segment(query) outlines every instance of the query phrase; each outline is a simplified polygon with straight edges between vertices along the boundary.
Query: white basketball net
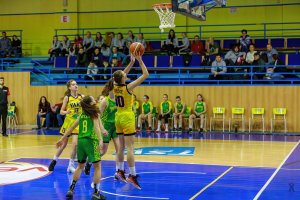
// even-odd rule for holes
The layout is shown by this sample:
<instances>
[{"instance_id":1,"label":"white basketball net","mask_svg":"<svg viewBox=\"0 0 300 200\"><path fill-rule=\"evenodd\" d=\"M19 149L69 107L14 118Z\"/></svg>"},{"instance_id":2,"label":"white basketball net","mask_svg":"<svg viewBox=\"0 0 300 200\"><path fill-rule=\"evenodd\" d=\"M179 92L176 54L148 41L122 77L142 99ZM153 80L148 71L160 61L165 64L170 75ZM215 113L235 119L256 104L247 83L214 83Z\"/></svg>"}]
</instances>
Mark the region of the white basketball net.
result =
<instances>
[{"instance_id":1,"label":"white basketball net","mask_svg":"<svg viewBox=\"0 0 300 200\"><path fill-rule=\"evenodd\" d=\"M161 24L159 27L161 30L161 32L164 32L164 28L174 28L175 26L174 22L175 18L175 13L171 10L173 9L169 8L163 4L161 6L159 5L154 6L153 9L156 11L159 16L159 17Z\"/></svg>"}]
</instances>

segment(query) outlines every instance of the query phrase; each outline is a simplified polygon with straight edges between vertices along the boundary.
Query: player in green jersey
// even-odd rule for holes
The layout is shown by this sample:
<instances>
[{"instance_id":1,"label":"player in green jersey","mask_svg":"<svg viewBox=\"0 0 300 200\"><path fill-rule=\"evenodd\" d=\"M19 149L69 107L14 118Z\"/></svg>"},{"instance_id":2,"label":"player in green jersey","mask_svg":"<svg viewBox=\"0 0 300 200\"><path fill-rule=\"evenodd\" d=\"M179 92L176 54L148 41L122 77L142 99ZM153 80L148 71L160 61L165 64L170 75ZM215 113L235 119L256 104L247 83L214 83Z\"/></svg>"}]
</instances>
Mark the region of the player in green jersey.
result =
<instances>
[{"instance_id":1,"label":"player in green jersey","mask_svg":"<svg viewBox=\"0 0 300 200\"><path fill-rule=\"evenodd\" d=\"M144 95L143 100L145 101L142 104L141 109L142 107L142 111L138 118L138 126L137 131L141 131L140 130L142 126L142 121L143 123L146 119L148 123L148 126L147 131L151 131L152 129L152 115L153 105L151 101L149 101L149 97L148 95Z\"/></svg>"},{"instance_id":2,"label":"player in green jersey","mask_svg":"<svg viewBox=\"0 0 300 200\"><path fill-rule=\"evenodd\" d=\"M174 123L174 130L177 131L182 131L182 124L183 114L185 110L185 104L181 101L181 97L179 96L176 97L176 102L174 106L175 110L174 115L173 113ZM179 127L177 130L177 122ZM178 122L179 120L179 124Z\"/></svg>"},{"instance_id":3,"label":"player in green jersey","mask_svg":"<svg viewBox=\"0 0 300 200\"><path fill-rule=\"evenodd\" d=\"M204 99L201 94L198 94L197 96L197 100L194 105L194 114L191 114L189 118L189 132L191 132L193 128L193 123L195 118L200 118L201 121L200 126L200 132L203 132L204 122L205 115L206 111L206 102L205 104Z\"/></svg>"},{"instance_id":4,"label":"player in green jersey","mask_svg":"<svg viewBox=\"0 0 300 200\"><path fill-rule=\"evenodd\" d=\"M165 128L165 132L168 132L168 120L170 117L172 109L172 105L171 101L168 100L168 96L169 95L165 94L163 96L163 102L161 102L160 107L160 115L158 117L158 126L156 131L158 132L161 131L161 120L164 119Z\"/></svg>"}]
</instances>

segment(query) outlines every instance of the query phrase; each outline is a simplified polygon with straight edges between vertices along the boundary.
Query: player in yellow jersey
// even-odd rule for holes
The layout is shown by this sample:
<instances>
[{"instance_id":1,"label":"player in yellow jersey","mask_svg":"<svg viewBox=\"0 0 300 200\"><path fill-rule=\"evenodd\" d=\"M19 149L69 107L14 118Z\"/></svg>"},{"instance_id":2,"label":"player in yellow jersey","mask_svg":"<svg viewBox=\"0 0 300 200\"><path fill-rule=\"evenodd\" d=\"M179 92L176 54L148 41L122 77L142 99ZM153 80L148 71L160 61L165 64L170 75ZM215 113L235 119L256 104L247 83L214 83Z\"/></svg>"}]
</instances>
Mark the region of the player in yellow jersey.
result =
<instances>
[{"instance_id":1,"label":"player in yellow jersey","mask_svg":"<svg viewBox=\"0 0 300 200\"><path fill-rule=\"evenodd\" d=\"M82 111L80 103L83 97L83 95L79 94L78 91L78 86L75 80L69 80L67 83L67 91L65 92L65 96L63 100L63 102L60 113L62 115L66 115L64 122L60 130L60 134L64 136L65 133L71 125L75 122L77 118L81 113ZM73 173L75 170L74 160L76 155L76 151L78 134L78 127L76 127L72 132L73 137L72 140L72 147L70 159L67 171ZM53 159L48 168L49 171L53 171L56 164L57 160L65 148L68 142L68 140L64 140L64 143L57 150L56 154Z\"/></svg>"},{"instance_id":2,"label":"player in yellow jersey","mask_svg":"<svg viewBox=\"0 0 300 200\"><path fill-rule=\"evenodd\" d=\"M149 75L148 71L140 55L131 56L131 60L129 64L123 71L121 70L116 71L113 73L113 77L115 84L113 90L116 102L117 110L115 119L116 131L119 136L120 146L119 163L117 175L119 179L125 182L129 182L133 184L136 188L141 189L141 188L137 180L135 165L134 152L134 135L136 134L135 125L135 115L132 109L133 100L132 93L133 89L142 83ZM127 75L135 62L135 58L137 59L142 70L142 75L132 82L126 85L125 82L127 79ZM124 167L124 154L125 146L127 149L127 160L129 167L130 173L126 180L125 174Z\"/></svg>"}]
</instances>

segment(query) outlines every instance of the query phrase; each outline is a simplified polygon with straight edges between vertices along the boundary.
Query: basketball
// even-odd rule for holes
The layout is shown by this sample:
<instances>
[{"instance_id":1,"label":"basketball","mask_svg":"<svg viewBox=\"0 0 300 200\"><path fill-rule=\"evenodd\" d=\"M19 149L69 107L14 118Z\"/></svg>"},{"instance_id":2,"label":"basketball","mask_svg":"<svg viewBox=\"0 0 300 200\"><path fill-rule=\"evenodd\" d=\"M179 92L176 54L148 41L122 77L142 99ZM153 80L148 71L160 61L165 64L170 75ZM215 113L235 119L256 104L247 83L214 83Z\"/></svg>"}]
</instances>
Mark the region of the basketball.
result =
<instances>
[{"instance_id":1,"label":"basketball","mask_svg":"<svg viewBox=\"0 0 300 200\"><path fill-rule=\"evenodd\" d=\"M138 42L135 42L131 44L130 47L130 53L135 56L137 55L141 55L139 56L143 55L145 50L144 45Z\"/></svg>"}]
</instances>

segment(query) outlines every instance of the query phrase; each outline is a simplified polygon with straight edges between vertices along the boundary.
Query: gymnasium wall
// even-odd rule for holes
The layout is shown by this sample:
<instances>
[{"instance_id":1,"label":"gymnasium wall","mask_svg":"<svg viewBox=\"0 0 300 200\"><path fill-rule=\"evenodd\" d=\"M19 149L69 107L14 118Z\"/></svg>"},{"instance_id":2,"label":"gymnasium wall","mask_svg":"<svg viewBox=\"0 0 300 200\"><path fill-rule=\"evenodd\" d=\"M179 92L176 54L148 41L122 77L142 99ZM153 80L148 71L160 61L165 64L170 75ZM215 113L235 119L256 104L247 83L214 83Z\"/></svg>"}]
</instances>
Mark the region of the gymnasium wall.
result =
<instances>
[{"instance_id":1,"label":"gymnasium wall","mask_svg":"<svg viewBox=\"0 0 300 200\"><path fill-rule=\"evenodd\" d=\"M115 0L105 1L83 0L54 0L50 1L22 0L15 0L12 2L5 0L0 0L0 30L15 29L19 29L23 30L23 46L25 55L47 55L47 51L51 46L51 41L55 29L78 28L113 27L144 26L159 26L159 21L158 16L151 8L152 4L157 3L168 2L169 1L153 0L142 1L138 0ZM176 25L181 26L189 25L214 24L239 24L252 23L275 22L300 22L300 15L297 15L300 7L299 1L295 0L228 0L228 7L213 9L207 13L207 22L200 22L196 20L179 15L176 16ZM61 16L70 16L70 23L61 23ZM192 31L192 29L177 29L178 32L185 31ZM263 26L252 26L251 29L261 29ZM165 38L165 35L158 34L154 37L161 38ZM281 25L269 27L272 28L285 28ZM157 32L161 31L157 28L147 30ZM214 27L206 30L215 30L220 28ZM283 32L279 32L269 33L279 35ZM237 30L248 27L236 27ZM207 34L203 37L208 37L212 34ZM252 32L251 35L256 35L256 32ZM62 3L67 1L67 6ZM137 28L132 30L136 32ZM123 33L128 30L122 30ZM229 35L224 33L222 35Z\"/></svg>"},{"instance_id":2,"label":"gymnasium wall","mask_svg":"<svg viewBox=\"0 0 300 200\"><path fill-rule=\"evenodd\" d=\"M288 86L258 86L254 87L250 86L188 86L184 87L152 86L137 87L134 92L141 101L144 94L148 94L155 107L160 105L159 104L162 100L162 94L168 94L170 99L174 104L176 95L181 95L183 101L189 106L193 106L198 93L202 94L207 104L208 114L210 117L213 106L222 106L226 108L226 115L227 119L230 118L231 112L231 107L245 107L246 117L246 128L247 126L251 107L264 107L265 111L266 127L269 131L269 127L272 109L274 107L287 107L288 132L300 132L298 104L300 101L300 87ZM11 101L16 101L18 112L18 116L20 124L35 124L36 116L38 108L38 103L41 96L46 96L52 105L59 102L67 87L61 86L30 86L30 74L26 72L26 73L17 72L15 73L1 73L1 76L5 76L5 84L11 89ZM96 97L100 94L102 87L100 86L89 86L91 87L79 86L79 92L86 95L92 95Z\"/></svg>"}]
</instances>

